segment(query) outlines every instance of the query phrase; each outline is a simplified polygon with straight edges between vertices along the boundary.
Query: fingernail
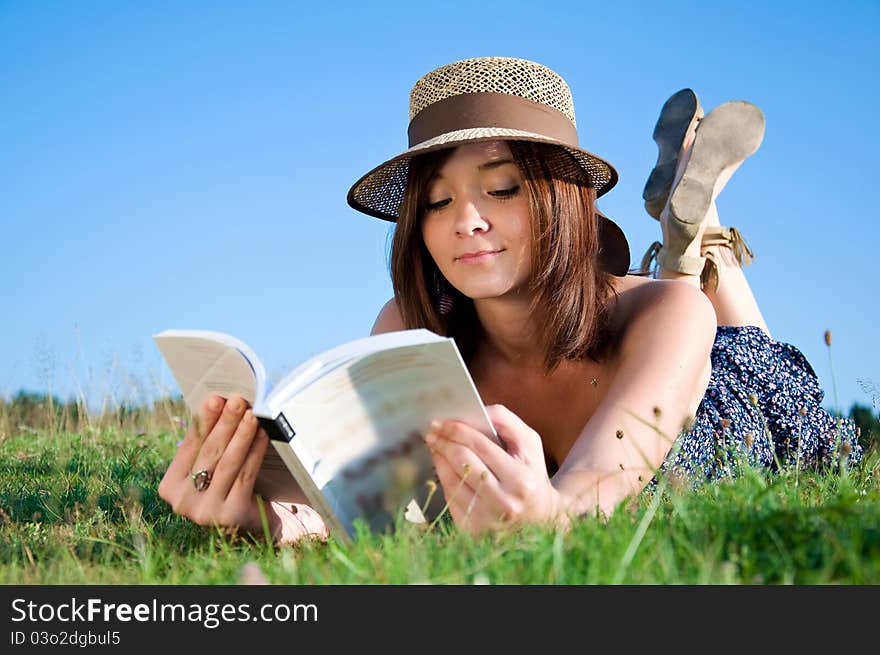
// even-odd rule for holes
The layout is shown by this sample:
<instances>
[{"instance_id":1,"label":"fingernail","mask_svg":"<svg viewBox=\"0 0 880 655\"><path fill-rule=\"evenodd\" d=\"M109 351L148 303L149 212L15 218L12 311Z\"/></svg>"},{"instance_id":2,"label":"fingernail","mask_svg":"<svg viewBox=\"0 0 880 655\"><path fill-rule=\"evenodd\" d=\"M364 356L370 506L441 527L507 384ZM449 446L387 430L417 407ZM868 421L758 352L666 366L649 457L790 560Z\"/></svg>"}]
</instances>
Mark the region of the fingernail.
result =
<instances>
[{"instance_id":1,"label":"fingernail","mask_svg":"<svg viewBox=\"0 0 880 655\"><path fill-rule=\"evenodd\" d=\"M425 436L425 440L427 444L432 445L436 442L437 436L433 430L429 430Z\"/></svg>"},{"instance_id":2,"label":"fingernail","mask_svg":"<svg viewBox=\"0 0 880 655\"><path fill-rule=\"evenodd\" d=\"M434 418L430 423L430 429L434 432L440 434L442 427L442 422Z\"/></svg>"},{"instance_id":3,"label":"fingernail","mask_svg":"<svg viewBox=\"0 0 880 655\"><path fill-rule=\"evenodd\" d=\"M219 396L214 396L209 403L209 407L212 411L216 411L220 409L222 402L222 398L218 397Z\"/></svg>"}]
</instances>

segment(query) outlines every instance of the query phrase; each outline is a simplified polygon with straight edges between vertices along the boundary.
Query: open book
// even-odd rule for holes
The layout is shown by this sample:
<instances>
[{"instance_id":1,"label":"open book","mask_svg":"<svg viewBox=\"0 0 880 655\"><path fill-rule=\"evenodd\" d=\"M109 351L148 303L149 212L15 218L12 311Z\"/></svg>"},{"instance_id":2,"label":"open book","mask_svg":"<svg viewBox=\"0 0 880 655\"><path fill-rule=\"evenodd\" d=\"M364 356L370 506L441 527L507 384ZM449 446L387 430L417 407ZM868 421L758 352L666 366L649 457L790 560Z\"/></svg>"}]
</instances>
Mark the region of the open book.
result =
<instances>
[{"instance_id":1,"label":"open book","mask_svg":"<svg viewBox=\"0 0 880 655\"><path fill-rule=\"evenodd\" d=\"M271 389L262 363L250 347L228 334L196 330L168 330L152 336L170 368L190 410L196 415L207 396L238 394L248 400L275 449L269 448L254 489L268 500L306 502L321 514L331 531L348 541L354 537L354 522L361 518L373 531L384 531L395 519L399 511L415 502L421 510L428 496L427 481L435 478L429 452L423 438L433 418L462 420L499 442L474 384L453 340L423 329L378 334L346 343L317 355L300 364ZM428 521L443 505L442 493L438 490L424 514Z\"/></svg>"}]
</instances>

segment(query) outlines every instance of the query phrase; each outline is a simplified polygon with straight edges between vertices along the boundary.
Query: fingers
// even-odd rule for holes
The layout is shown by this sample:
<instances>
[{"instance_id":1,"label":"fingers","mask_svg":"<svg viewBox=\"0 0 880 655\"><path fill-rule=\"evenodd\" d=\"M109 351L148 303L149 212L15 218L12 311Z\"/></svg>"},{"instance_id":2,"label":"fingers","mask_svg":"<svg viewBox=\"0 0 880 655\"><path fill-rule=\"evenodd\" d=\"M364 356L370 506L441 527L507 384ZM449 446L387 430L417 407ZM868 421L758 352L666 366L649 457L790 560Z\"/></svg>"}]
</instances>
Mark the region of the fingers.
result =
<instances>
[{"instance_id":1,"label":"fingers","mask_svg":"<svg viewBox=\"0 0 880 655\"><path fill-rule=\"evenodd\" d=\"M500 437L504 440L509 454L519 458L529 464L543 463L543 448L540 437L536 432L517 415L506 407L500 404L486 406L487 414Z\"/></svg>"},{"instance_id":2,"label":"fingers","mask_svg":"<svg viewBox=\"0 0 880 655\"><path fill-rule=\"evenodd\" d=\"M503 514L495 508L491 501L484 496L482 489L478 485L476 490L472 489L466 482L472 476L468 470L462 477L441 454L437 453L433 455L435 468L443 489L450 514L459 528L474 534L498 527Z\"/></svg>"},{"instance_id":3,"label":"fingers","mask_svg":"<svg viewBox=\"0 0 880 655\"><path fill-rule=\"evenodd\" d=\"M247 408L247 403L241 396L233 395L226 402L215 425L206 436L191 469L195 472L206 469L211 476L215 473L217 465L239 425Z\"/></svg>"},{"instance_id":4,"label":"fingers","mask_svg":"<svg viewBox=\"0 0 880 655\"><path fill-rule=\"evenodd\" d=\"M481 458L475 449L451 438L441 436L436 432L430 429L425 438L426 442L432 452L440 454L448 465L469 488L475 491L479 485L498 492L499 480Z\"/></svg>"},{"instance_id":5,"label":"fingers","mask_svg":"<svg viewBox=\"0 0 880 655\"><path fill-rule=\"evenodd\" d=\"M447 492L451 485L460 484L466 499L468 492L474 494L472 503L478 514L473 515L471 509L449 506L485 529L500 527L499 519L510 525L545 516L547 508L548 491L550 484L543 455L543 447L539 435L513 413L500 405L487 408L497 431L509 447L506 451L481 432L461 421L432 422L432 428L426 436L426 442L432 450L435 466L439 474L442 469L446 478L441 478Z\"/></svg>"},{"instance_id":6,"label":"fingers","mask_svg":"<svg viewBox=\"0 0 880 655\"><path fill-rule=\"evenodd\" d=\"M485 435L465 423L458 421L446 421L442 422L432 421L432 428L426 436L426 442L433 448L441 448L453 443L463 446L476 455L480 461L483 468L488 468L495 478L502 482L515 477L519 474L520 463L513 458L512 454L506 451ZM436 436L435 444L431 443L427 440L432 434ZM453 464L463 465L467 461L452 461Z\"/></svg>"},{"instance_id":7,"label":"fingers","mask_svg":"<svg viewBox=\"0 0 880 655\"><path fill-rule=\"evenodd\" d=\"M220 396L210 396L203 404L198 416L198 420L193 422L167 470L159 486L159 492L161 497L171 502L169 497L172 492L171 487L176 487L180 481L189 479L190 474L204 436L214 428L226 401Z\"/></svg>"},{"instance_id":8,"label":"fingers","mask_svg":"<svg viewBox=\"0 0 880 655\"><path fill-rule=\"evenodd\" d=\"M171 505L174 512L186 517L200 525L216 525L258 531L262 524L253 488L264 458L269 439L259 426L245 399L235 394L225 401L217 396L204 404L200 429L192 427L160 484L159 493ZM209 483L201 489L196 488L191 477L193 471L206 470L210 475Z\"/></svg>"},{"instance_id":9,"label":"fingers","mask_svg":"<svg viewBox=\"0 0 880 655\"><path fill-rule=\"evenodd\" d=\"M473 496L478 497L477 503L489 513L481 519L496 523L499 519L514 520L521 516L528 500L534 490L533 478L525 467L521 466L517 475L507 480L498 480L479 460L473 452L458 444L451 443L434 451L433 462L439 477L441 469L446 473L446 479L441 477L445 489L449 489L454 484L462 488L461 494L468 500Z\"/></svg>"},{"instance_id":10,"label":"fingers","mask_svg":"<svg viewBox=\"0 0 880 655\"><path fill-rule=\"evenodd\" d=\"M464 477L450 465L449 461L439 454L433 454L433 461L437 475L443 489L445 498L450 512L457 523L464 513L466 507L474 503L475 493L466 483L469 472L465 473Z\"/></svg>"},{"instance_id":11,"label":"fingers","mask_svg":"<svg viewBox=\"0 0 880 655\"><path fill-rule=\"evenodd\" d=\"M246 410L215 467L213 470L211 484L205 492L206 496L215 497L221 501L226 498L237 479L242 473L258 431L258 422L251 410ZM248 495L252 494L253 482L257 474L254 470ZM257 463L257 471L262 460L262 456ZM262 448L261 455L266 451Z\"/></svg>"},{"instance_id":12,"label":"fingers","mask_svg":"<svg viewBox=\"0 0 880 655\"><path fill-rule=\"evenodd\" d=\"M250 441L249 447L243 462L238 468L227 497L229 499L249 499L253 497L255 483L269 444L269 437L260 427Z\"/></svg>"}]
</instances>

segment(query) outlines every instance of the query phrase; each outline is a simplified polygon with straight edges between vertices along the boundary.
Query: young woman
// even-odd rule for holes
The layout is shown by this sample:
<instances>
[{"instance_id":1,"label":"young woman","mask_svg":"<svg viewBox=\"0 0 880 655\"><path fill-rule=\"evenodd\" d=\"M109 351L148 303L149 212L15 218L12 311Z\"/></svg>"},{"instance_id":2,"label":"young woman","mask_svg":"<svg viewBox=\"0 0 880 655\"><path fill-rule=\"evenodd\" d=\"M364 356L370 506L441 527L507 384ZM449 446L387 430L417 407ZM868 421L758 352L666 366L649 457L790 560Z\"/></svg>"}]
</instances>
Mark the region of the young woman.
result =
<instances>
[{"instance_id":1,"label":"young woman","mask_svg":"<svg viewBox=\"0 0 880 655\"><path fill-rule=\"evenodd\" d=\"M773 341L740 266L752 257L737 229L720 226L714 201L737 167L759 147L765 128L760 110L746 102L728 102L704 116L694 93L683 89L664 104L654 134L660 154L644 191L647 211L660 221L663 238L646 254L643 270L656 258L656 276L629 275L629 250L622 230L596 209L595 201L617 183L613 166L579 146L570 90L558 74L534 62L507 58L482 58L456 62L430 72L415 84L410 99L409 149L366 174L349 190L349 204L363 213L397 222L391 254L394 296L379 312L372 333L421 327L455 338L504 447L464 423L438 416L425 437L454 520L461 529L478 532L527 523L567 524L574 515L610 513L620 501L646 487L661 468L699 481L732 475L735 454L768 468L799 460L802 466L820 466L861 457L851 421L837 421L820 407L823 396L811 366L794 346ZM199 429L190 430L159 486L160 495L179 513L197 522L261 531L261 515L252 487L268 442L242 398L213 398L203 406ZM277 541L291 543L307 535L328 536L319 514L303 504L268 503L267 519ZM207 481L191 472L209 470Z\"/></svg>"}]
</instances>

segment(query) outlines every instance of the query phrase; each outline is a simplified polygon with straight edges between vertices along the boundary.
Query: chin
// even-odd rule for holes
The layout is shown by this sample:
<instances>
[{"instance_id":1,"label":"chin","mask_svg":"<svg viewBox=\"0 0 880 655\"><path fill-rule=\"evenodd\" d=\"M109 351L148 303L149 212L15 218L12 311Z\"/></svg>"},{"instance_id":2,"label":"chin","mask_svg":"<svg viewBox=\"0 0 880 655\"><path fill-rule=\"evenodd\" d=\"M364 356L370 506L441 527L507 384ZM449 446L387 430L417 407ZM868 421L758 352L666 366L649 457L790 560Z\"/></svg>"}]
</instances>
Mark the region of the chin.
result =
<instances>
[{"instance_id":1,"label":"chin","mask_svg":"<svg viewBox=\"0 0 880 655\"><path fill-rule=\"evenodd\" d=\"M460 287L456 287L461 293L472 300L483 300L499 298L509 295L515 288L508 285L464 285Z\"/></svg>"}]
</instances>

